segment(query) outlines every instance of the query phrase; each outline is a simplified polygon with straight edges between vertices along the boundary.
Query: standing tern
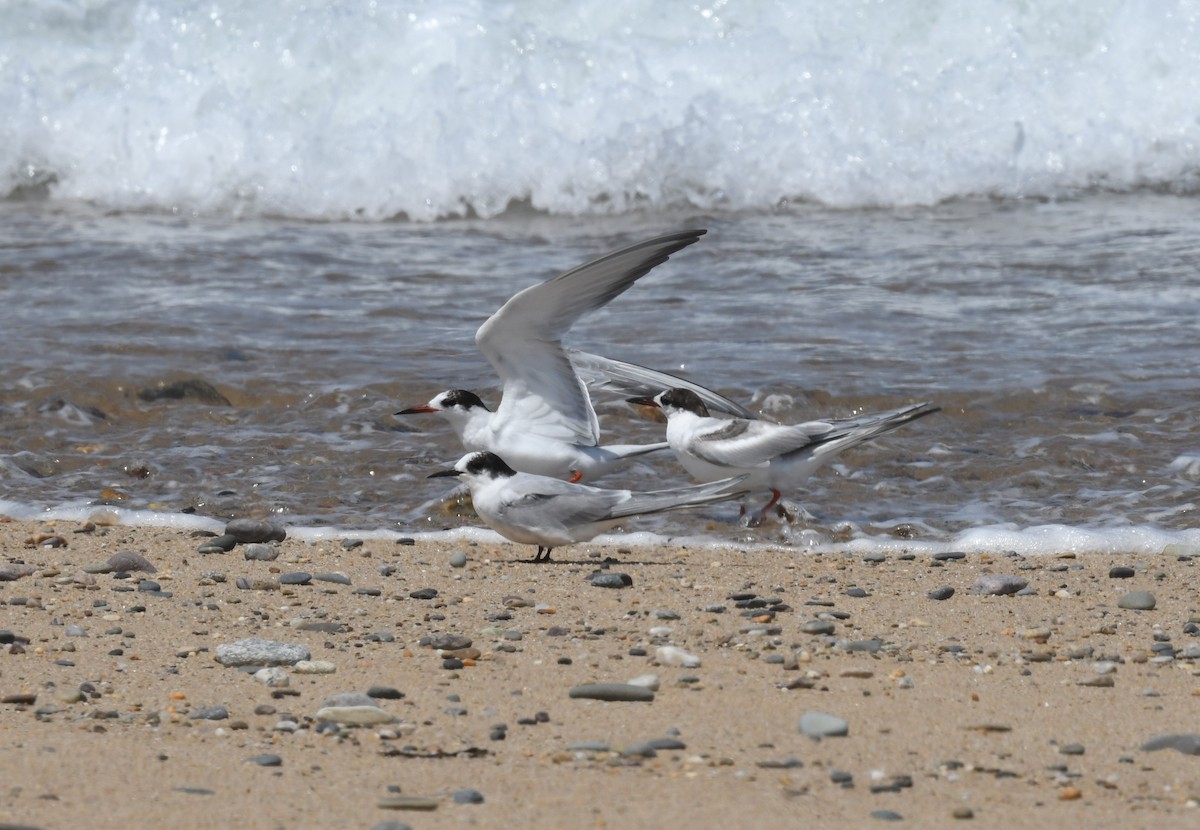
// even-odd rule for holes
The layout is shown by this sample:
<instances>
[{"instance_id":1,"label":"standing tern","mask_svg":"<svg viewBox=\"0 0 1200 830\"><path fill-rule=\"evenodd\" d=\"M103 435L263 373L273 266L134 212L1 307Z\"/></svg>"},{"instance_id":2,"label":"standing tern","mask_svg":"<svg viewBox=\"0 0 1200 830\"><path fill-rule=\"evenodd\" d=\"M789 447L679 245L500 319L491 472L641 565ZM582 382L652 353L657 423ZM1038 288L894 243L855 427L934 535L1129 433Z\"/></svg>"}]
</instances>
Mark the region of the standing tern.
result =
<instances>
[{"instance_id":1,"label":"standing tern","mask_svg":"<svg viewBox=\"0 0 1200 830\"><path fill-rule=\"evenodd\" d=\"M743 418L712 418L705 404L691 389L673 388L652 397L629 398L630 403L659 407L667 417L666 439L681 464L695 479L708 482L744 473L746 489L769 489L772 497L759 513L760 522L786 491L792 490L822 465L844 450L941 409L929 403L921 403L882 413L788 425Z\"/></svg>"},{"instance_id":2,"label":"standing tern","mask_svg":"<svg viewBox=\"0 0 1200 830\"><path fill-rule=\"evenodd\" d=\"M511 541L539 546L534 561L550 562L550 552L554 547L588 540L630 517L705 505L744 495L745 490L739 478L727 478L711 483L658 491L638 492L621 489L605 489L572 483L555 478L516 471L493 452L479 451L464 455L452 468L433 473L429 477L461 477L470 489L475 511L487 525Z\"/></svg>"},{"instance_id":3,"label":"standing tern","mask_svg":"<svg viewBox=\"0 0 1200 830\"><path fill-rule=\"evenodd\" d=\"M467 450L493 452L521 471L576 481L595 478L635 457L668 448L667 442L645 445L600 445L598 420L584 382L575 369L561 339L582 315L606 305L672 254L696 242L707 231L698 228L666 235L621 249L515 294L476 331L476 344L498 374L503 384L501 403L493 413L475 393L457 389L444 391L425 404L402 410L395 414L438 413L448 420Z\"/></svg>"}]
</instances>

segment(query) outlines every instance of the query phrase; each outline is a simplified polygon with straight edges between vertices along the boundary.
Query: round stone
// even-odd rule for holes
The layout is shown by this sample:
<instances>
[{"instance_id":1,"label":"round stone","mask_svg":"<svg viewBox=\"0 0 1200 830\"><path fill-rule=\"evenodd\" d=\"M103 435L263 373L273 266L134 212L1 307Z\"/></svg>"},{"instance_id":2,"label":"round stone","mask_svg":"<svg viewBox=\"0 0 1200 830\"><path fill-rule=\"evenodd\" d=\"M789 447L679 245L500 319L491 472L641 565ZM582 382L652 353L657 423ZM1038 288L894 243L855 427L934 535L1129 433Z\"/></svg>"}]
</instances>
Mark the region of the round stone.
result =
<instances>
[{"instance_id":1,"label":"round stone","mask_svg":"<svg viewBox=\"0 0 1200 830\"><path fill-rule=\"evenodd\" d=\"M952 597L955 593L955 589L948 586L944 586L931 591L926 595L929 599L937 601L943 601Z\"/></svg>"},{"instance_id":2,"label":"round stone","mask_svg":"<svg viewBox=\"0 0 1200 830\"><path fill-rule=\"evenodd\" d=\"M449 559L450 566L454 568L462 568L466 566L468 559L467 554L462 551L457 551L452 553Z\"/></svg>"},{"instance_id":3,"label":"round stone","mask_svg":"<svg viewBox=\"0 0 1200 830\"><path fill-rule=\"evenodd\" d=\"M251 561L274 561L280 554L280 548L274 545L262 543L253 543L246 546L243 553L245 559Z\"/></svg>"},{"instance_id":4,"label":"round stone","mask_svg":"<svg viewBox=\"0 0 1200 830\"><path fill-rule=\"evenodd\" d=\"M1138 610L1153 610L1156 605L1156 599L1153 594L1147 591L1133 591L1122 596L1118 603L1118 607L1123 609Z\"/></svg>"}]
</instances>

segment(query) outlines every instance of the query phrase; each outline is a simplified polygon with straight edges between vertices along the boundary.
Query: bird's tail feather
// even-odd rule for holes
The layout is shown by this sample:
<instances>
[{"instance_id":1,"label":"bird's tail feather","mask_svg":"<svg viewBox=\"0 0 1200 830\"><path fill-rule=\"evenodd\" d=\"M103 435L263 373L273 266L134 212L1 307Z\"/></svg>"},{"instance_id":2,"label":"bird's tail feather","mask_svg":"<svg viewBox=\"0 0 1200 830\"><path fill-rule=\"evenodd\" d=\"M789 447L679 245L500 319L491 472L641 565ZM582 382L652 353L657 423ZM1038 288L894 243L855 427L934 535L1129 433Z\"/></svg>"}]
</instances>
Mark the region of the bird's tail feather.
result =
<instances>
[{"instance_id":1,"label":"bird's tail feather","mask_svg":"<svg viewBox=\"0 0 1200 830\"><path fill-rule=\"evenodd\" d=\"M634 493L630 500L613 511L612 518L623 518L628 516L649 514L709 504L743 497L750 491L743 485L747 476L743 475L713 482L665 490Z\"/></svg>"},{"instance_id":2,"label":"bird's tail feather","mask_svg":"<svg viewBox=\"0 0 1200 830\"><path fill-rule=\"evenodd\" d=\"M887 412L830 421L835 428L805 449L816 457L830 453L838 453L848 448L864 442L911 422L940 411L940 407L928 402L923 402Z\"/></svg>"}]
</instances>

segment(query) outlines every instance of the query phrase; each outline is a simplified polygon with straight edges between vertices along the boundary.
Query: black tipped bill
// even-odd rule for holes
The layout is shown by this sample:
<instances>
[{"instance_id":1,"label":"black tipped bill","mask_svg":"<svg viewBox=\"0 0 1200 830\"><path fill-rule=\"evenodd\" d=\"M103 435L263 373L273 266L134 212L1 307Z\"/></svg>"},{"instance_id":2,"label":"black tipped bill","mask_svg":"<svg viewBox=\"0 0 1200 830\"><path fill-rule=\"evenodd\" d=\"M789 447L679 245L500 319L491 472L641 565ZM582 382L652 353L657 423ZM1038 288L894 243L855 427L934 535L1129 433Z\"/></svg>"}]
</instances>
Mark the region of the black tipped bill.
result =
<instances>
[{"instance_id":1,"label":"black tipped bill","mask_svg":"<svg viewBox=\"0 0 1200 830\"><path fill-rule=\"evenodd\" d=\"M421 405L419 406L407 408L394 413L394 415L403 415L418 414L435 413L437 410L427 405Z\"/></svg>"},{"instance_id":2,"label":"black tipped bill","mask_svg":"<svg viewBox=\"0 0 1200 830\"><path fill-rule=\"evenodd\" d=\"M461 471L454 469L448 469L446 470L442 470L428 475L427 478L448 477L457 477L462 475Z\"/></svg>"},{"instance_id":3,"label":"black tipped bill","mask_svg":"<svg viewBox=\"0 0 1200 830\"><path fill-rule=\"evenodd\" d=\"M660 404L656 401L654 397L646 396L640 396L636 397L627 398L627 402L633 404L660 408Z\"/></svg>"}]
</instances>

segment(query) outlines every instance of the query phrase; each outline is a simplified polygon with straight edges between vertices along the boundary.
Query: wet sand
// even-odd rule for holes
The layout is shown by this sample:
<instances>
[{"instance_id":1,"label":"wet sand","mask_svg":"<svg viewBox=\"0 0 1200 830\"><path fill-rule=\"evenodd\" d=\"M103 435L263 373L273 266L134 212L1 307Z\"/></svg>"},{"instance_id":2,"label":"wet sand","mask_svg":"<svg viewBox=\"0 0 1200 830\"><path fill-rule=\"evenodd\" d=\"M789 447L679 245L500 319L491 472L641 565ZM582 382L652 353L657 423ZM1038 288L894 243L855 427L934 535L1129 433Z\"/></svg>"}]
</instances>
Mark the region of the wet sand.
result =
<instances>
[{"instance_id":1,"label":"wet sand","mask_svg":"<svg viewBox=\"0 0 1200 830\"><path fill-rule=\"evenodd\" d=\"M898 816L902 826L1183 827L1200 815L1200 756L1140 748L1156 734L1200 732L1200 635L1196 566L1186 551L1145 557L975 555L945 562L890 554L883 562L785 549L575 547L555 552L564 561L534 566L521 545L366 541L359 547L285 540L275 561L247 561L242 546L223 554L198 554L202 540L182 530L0 522L0 598L0 698L0 769L4 770L0 822L37 827L372 827L391 820L413 827L691 827L876 826ZM217 648L252 636L304 646L336 671L311 675L285 665L289 686L274 688L215 659ZM318 726L316 714L328 697L388 686L404 696L375 702L396 721L372 726ZM570 697L579 684L620 682L650 673L660 678L653 702L607 702ZM977 577L991 573L1024 577L1034 596L983 596L971 592ZM138 552L158 568L154 574L83 574L118 551ZM797 729L808 712L827 712L848 722L848 736L814 740ZM456 669L421 638L458 634L471 640ZM342 573L350 582L279 586L282 574ZM632 577L625 588L595 587L587 579L607 558L609 571ZM1153 611L1119 609L1121 597L1135 589L1154 593ZM698 658L700 666L668 665L664 644ZM225 720L192 717L213 705L227 708ZM396 809L396 796L418 796L421 809ZM466 789L482 794L483 803L455 803ZM1135 568L1131 578L1109 577L1117 565ZM927 595L942 586L956 591L942 602ZM158 593L138 589L142 578L158 582ZM815 619L833 634L802 630ZM467 553L465 567L451 567L456 552ZM277 754L278 767L251 760ZM653 754L644 743L667 738ZM410 596L431 587L432 600Z\"/></svg>"}]
</instances>

